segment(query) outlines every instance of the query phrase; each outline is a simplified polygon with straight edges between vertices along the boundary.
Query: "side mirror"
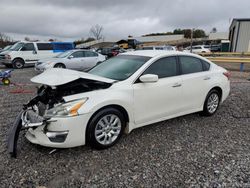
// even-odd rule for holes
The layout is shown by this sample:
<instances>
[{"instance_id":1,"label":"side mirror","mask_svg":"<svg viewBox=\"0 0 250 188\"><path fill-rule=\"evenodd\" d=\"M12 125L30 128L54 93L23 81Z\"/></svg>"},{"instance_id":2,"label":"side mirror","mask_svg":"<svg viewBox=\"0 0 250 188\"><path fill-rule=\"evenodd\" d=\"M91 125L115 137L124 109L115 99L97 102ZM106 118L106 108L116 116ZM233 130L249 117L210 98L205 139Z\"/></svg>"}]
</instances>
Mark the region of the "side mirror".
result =
<instances>
[{"instance_id":1,"label":"side mirror","mask_svg":"<svg viewBox=\"0 0 250 188\"><path fill-rule=\"evenodd\" d=\"M33 54L37 54L37 51L35 50L33 50Z\"/></svg>"},{"instance_id":2,"label":"side mirror","mask_svg":"<svg viewBox=\"0 0 250 188\"><path fill-rule=\"evenodd\" d=\"M67 57L69 58L67 59L70 59L75 58L73 57L75 56L71 55Z\"/></svg>"},{"instance_id":3,"label":"side mirror","mask_svg":"<svg viewBox=\"0 0 250 188\"><path fill-rule=\"evenodd\" d=\"M152 74L145 74L147 75L142 75L139 79L141 82L146 83L152 83L157 82L159 78L158 79L158 75Z\"/></svg>"}]
</instances>

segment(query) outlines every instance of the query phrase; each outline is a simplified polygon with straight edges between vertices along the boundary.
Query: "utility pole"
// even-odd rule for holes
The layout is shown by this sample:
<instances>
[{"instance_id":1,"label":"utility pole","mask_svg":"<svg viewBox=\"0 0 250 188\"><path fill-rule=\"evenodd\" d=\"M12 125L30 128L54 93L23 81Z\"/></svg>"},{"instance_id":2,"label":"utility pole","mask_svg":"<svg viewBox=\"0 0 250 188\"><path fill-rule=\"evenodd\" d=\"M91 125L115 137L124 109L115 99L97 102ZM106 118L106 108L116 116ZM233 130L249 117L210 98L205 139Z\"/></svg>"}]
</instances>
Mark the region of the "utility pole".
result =
<instances>
[{"instance_id":1,"label":"utility pole","mask_svg":"<svg viewBox=\"0 0 250 188\"><path fill-rule=\"evenodd\" d=\"M193 29L195 28L191 29L191 38L190 51L192 54L193 42L193 33L195 29Z\"/></svg>"}]
</instances>

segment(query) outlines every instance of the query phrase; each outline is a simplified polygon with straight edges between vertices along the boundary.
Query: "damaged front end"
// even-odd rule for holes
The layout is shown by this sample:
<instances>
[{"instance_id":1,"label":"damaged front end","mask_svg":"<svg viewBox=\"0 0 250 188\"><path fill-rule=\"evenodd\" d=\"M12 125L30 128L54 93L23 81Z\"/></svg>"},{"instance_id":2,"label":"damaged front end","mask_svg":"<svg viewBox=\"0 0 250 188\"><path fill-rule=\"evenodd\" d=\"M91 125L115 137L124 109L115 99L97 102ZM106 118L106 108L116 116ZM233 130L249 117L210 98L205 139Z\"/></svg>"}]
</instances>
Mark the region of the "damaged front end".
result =
<instances>
[{"instance_id":1,"label":"damaged front end","mask_svg":"<svg viewBox=\"0 0 250 188\"><path fill-rule=\"evenodd\" d=\"M46 132L46 127L53 119L53 113L50 113L61 106L65 106L67 107L63 97L78 94L92 91L102 89L106 89L112 85L111 81L110 83L80 77L72 81L72 79L67 83L63 83L60 85L46 85L46 83L40 87L37 92L37 96L32 99L26 104L23 105L23 109L16 118L14 123L9 132L7 145L8 147L8 151L12 157L16 157L17 144L20 131L25 130L29 132L42 128L46 136L50 139L58 139L55 141L63 141L67 135L67 132L54 133L52 132Z\"/></svg>"}]
</instances>

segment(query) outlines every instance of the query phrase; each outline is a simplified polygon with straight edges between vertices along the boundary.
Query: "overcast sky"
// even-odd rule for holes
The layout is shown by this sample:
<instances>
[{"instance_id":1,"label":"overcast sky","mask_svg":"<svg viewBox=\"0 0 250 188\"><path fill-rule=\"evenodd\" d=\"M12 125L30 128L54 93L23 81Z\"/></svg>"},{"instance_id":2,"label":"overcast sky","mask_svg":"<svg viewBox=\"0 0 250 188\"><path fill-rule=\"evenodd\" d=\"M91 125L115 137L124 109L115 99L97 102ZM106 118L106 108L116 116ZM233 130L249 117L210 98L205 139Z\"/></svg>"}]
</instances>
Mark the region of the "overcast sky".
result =
<instances>
[{"instance_id":1,"label":"overcast sky","mask_svg":"<svg viewBox=\"0 0 250 188\"><path fill-rule=\"evenodd\" d=\"M136 36L140 36L144 34L156 32L164 32L171 31L176 28L200 28L209 32L214 26L219 31L227 31L230 24L230 19L235 18L250 18L249 10L250 4L250 0L87 0L9 0L0 0L0 32L8 34L14 39L22 39L26 36L33 38L45 39L56 38L63 40L73 40L90 36L89 31L92 25L98 24L103 26L104 30L104 36L107 38L124 38L129 35Z\"/></svg>"}]
</instances>

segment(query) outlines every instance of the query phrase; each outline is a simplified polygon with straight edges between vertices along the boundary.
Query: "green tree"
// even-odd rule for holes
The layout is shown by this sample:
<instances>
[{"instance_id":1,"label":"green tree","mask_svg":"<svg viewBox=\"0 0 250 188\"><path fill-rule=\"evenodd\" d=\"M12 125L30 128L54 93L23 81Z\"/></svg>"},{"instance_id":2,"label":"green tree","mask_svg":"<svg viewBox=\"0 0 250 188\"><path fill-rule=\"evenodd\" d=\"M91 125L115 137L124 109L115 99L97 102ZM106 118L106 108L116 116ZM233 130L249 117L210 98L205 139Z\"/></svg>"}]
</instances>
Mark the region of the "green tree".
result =
<instances>
[{"instance_id":1,"label":"green tree","mask_svg":"<svg viewBox=\"0 0 250 188\"><path fill-rule=\"evenodd\" d=\"M201 29L198 29L194 30L193 34L193 38L202 38L206 37L205 31Z\"/></svg>"}]
</instances>

